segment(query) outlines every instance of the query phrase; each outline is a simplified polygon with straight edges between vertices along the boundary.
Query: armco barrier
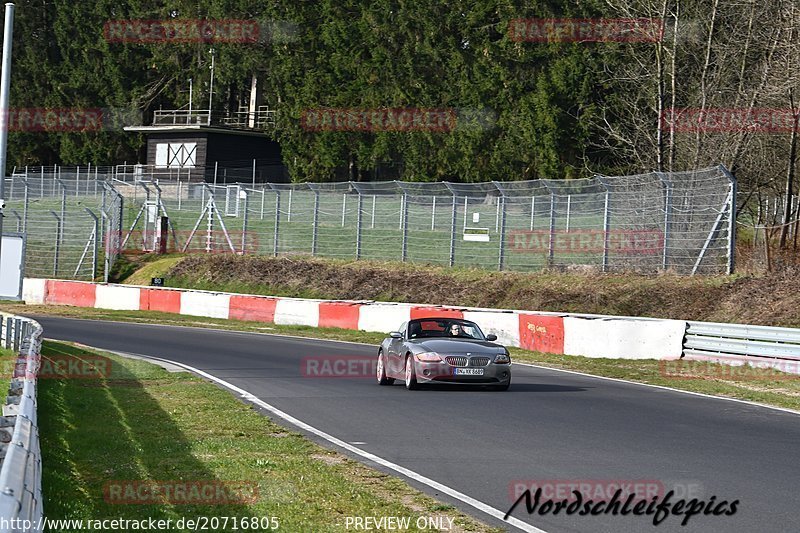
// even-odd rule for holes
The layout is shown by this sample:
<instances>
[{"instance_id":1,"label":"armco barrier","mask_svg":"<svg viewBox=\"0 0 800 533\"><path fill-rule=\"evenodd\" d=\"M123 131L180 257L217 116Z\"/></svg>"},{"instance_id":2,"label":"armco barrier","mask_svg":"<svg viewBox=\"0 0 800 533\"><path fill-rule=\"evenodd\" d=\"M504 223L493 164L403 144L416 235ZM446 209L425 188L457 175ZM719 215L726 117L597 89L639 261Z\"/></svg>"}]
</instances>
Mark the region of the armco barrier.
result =
<instances>
[{"instance_id":1,"label":"armco barrier","mask_svg":"<svg viewBox=\"0 0 800 533\"><path fill-rule=\"evenodd\" d=\"M11 526L19 519L39 523L43 516L41 474L41 456L37 422L36 377L38 369L41 345L42 329L38 323L26 318L3 314L2 344L13 349L19 356L11 382L0 425L0 432L10 433L10 442L0 445L0 455L2 462L0 469L0 533L20 530Z\"/></svg>"},{"instance_id":2,"label":"armco barrier","mask_svg":"<svg viewBox=\"0 0 800 533\"><path fill-rule=\"evenodd\" d=\"M685 339L684 357L688 359L740 364L749 360L758 361L760 366L769 366L785 372L800 373L800 329L775 327L689 321Z\"/></svg>"},{"instance_id":3,"label":"armco barrier","mask_svg":"<svg viewBox=\"0 0 800 533\"><path fill-rule=\"evenodd\" d=\"M155 310L195 316L256 321L287 325L306 325L314 327L335 327L385 333L395 329L408 319L434 315L464 318L479 323L485 332L495 334L503 344L547 353L622 358L675 358L681 355L685 322L681 321L551 313L368 301L333 301L222 293L184 289L108 285L77 281L24 279L23 292L26 303L69 305L116 309L128 309L138 305L139 310Z\"/></svg>"}]
</instances>

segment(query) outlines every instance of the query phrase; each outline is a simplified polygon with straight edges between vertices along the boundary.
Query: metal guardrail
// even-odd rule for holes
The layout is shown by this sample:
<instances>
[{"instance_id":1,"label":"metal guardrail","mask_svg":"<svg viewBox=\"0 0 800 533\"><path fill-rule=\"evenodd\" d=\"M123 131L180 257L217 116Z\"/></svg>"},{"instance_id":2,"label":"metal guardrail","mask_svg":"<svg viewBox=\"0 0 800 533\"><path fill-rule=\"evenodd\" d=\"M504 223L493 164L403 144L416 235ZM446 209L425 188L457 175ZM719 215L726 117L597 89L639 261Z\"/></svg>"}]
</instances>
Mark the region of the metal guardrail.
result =
<instances>
[{"instance_id":1,"label":"metal guardrail","mask_svg":"<svg viewBox=\"0 0 800 533\"><path fill-rule=\"evenodd\" d=\"M41 455L37 419L36 381L41 347L42 329L38 323L26 318L4 314L2 324L2 345L13 350L20 356L17 360L0 422L0 435L3 442L0 446L0 522L0 533L21 531L19 519L33 525L25 530L32 531L43 520Z\"/></svg>"},{"instance_id":2,"label":"metal guardrail","mask_svg":"<svg viewBox=\"0 0 800 533\"><path fill-rule=\"evenodd\" d=\"M745 362L749 361L762 363L770 361L777 362L800 361L800 329L762 326L688 321L686 335L684 341L684 355L707 359L713 358L724 360ZM797 372L800 365L781 365L788 369L793 369Z\"/></svg>"}]
</instances>

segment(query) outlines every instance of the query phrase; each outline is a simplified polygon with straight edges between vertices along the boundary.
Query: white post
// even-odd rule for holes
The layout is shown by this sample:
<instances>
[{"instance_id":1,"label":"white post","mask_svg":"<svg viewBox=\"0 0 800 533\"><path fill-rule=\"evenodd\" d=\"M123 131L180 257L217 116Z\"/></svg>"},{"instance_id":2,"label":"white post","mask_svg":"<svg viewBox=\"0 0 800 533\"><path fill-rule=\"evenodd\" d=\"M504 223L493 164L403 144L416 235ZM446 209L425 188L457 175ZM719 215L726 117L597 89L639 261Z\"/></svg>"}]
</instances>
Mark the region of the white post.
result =
<instances>
[{"instance_id":1,"label":"white post","mask_svg":"<svg viewBox=\"0 0 800 533\"><path fill-rule=\"evenodd\" d=\"M530 227L530 231L533 231L534 227L535 204L535 196L531 196L531 208Z\"/></svg>"},{"instance_id":2,"label":"white post","mask_svg":"<svg viewBox=\"0 0 800 533\"><path fill-rule=\"evenodd\" d=\"M568 195L567 198L566 220L566 232L567 234L570 230L570 225L571 203L571 195Z\"/></svg>"},{"instance_id":3,"label":"white post","mask_svg":"<svg viewBox=\"0 0 800 533\"><path fill-rule=\"evenodd\" d=\"M15 8L14 3L6 3L5 8L5 21L2 60L2 73L0 77L0 235L2 235L2 225L5 200L4 192L7 157L8 123L8 116L12 52L14 12Z\"/></svg>"},{"instance_id":4,"label":"white post","mask_svg":"<svg viewBox=\"0 0 800 533\"><path fill-rule=\"evenodd\" d=\"M346 203L347 195L345 192L343 195L342 214L341 227L345 227L346 211Z\"/></svg>"},{"instance_id":5,"label":"white post","mask_svg":"<svg viewBox=\"0 0 800 533\"><path fill-rule=\"evenodd\" d=\"M372 203L371 224L371 228L374 229L375 225L375 221L376 201L376 195L372 195Z\"/></svg>"},{"instance_id":6,"label":"white post","mask_svg":"<svg viewBox=\"0 0 800 533\"><path fill-rule=\"evenodd\" d=\"M289 189L288 203L287 222L291 222L292 205L293 189Z\"/></svg>"},{"instance_id":7,"label":"white post","mask_svg":"<svg viewBox=\"0 0 800 533\"><path fill-rule=\"evenodd\" d=\"M436 202L436 196L432 196L432 214L431 227L431 231L435 231L435 222Z\"/></svg>"}]
</instances>

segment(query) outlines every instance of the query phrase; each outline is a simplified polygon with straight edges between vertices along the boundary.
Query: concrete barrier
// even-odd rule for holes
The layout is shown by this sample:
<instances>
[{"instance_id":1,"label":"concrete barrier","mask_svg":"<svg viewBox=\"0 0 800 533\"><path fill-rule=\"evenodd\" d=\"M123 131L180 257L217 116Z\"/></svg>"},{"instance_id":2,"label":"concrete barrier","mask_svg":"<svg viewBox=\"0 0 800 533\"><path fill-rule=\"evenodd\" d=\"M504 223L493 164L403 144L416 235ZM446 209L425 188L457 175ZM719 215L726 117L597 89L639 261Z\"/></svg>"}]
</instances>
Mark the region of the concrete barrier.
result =
<instances>
[{"instance_id":1,"label":"concrete barrier","mask_svg":"<svg viewBox=\"0 0 800 533\"><path fill-rule=\"evenodd\" d=\"M30 278L24 280L23 295L26 302L126 310L146 310L206 317L254 321L287 325L303 325L315 327L331 327L388 333L410 319L437 316L468 319L478 323L485 333L497 335L499 343L547 353L615 358L672 358L681 356L687 322L683 321L531 312L510 310L465 308L419 304L317 300L223 293L185 289L142 287Z\"/></svg>"},{"instance_id":2,"label":"concrete barrier","mask_svg":"<svg viewBox=\"0 0 800 533\"><path fill-rule=\"evenodd\" d=\"M649 320L613 318L609 317L597 318L569 317L564 317L564 354L603 358L646 359L676 358L681 355L683 348L683 340L686 329L686 322L675 320Z\"/></svg>"}]
</instances>

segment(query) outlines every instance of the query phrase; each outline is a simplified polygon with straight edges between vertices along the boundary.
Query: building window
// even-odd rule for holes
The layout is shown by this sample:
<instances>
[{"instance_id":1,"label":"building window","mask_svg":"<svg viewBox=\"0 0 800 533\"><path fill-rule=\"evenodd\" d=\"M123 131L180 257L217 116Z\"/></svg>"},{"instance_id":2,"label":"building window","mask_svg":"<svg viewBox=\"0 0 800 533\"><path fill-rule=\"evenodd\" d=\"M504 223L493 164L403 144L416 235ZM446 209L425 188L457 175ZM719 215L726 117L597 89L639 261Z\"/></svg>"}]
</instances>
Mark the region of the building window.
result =
<instances>
[{"instance_id":1,"label":"building window","mask_svg":"<svg viewBox=\"0 0 800 533\"><path fill-rule=\"evenodd\" d=\"M192 142L190 143L160 143L156 144L156 149L155 166L158 168L194 168L196 163L196 153L197 143Z\"/></svg>"}]
</instances>

